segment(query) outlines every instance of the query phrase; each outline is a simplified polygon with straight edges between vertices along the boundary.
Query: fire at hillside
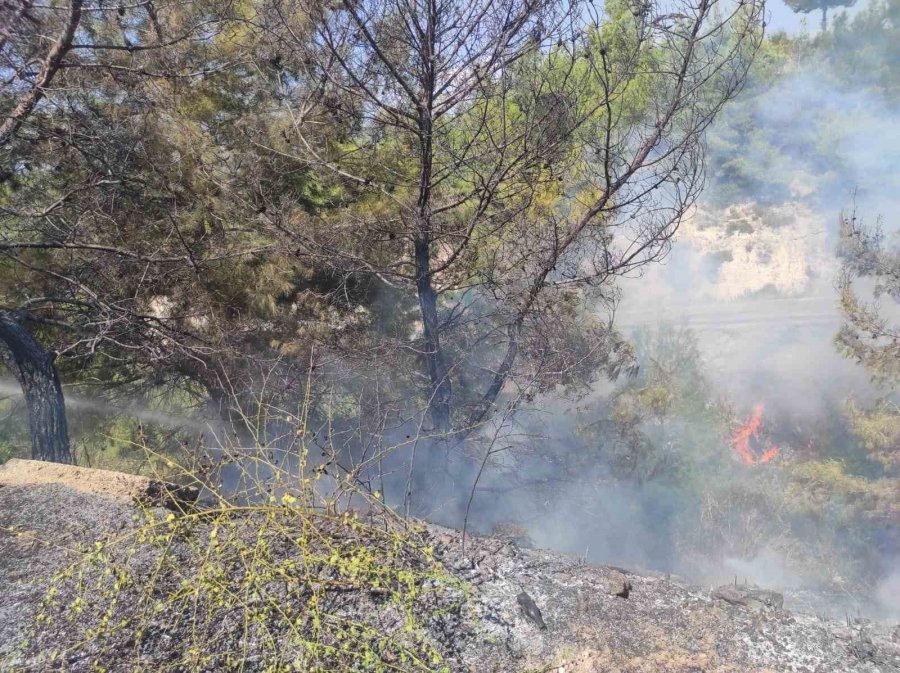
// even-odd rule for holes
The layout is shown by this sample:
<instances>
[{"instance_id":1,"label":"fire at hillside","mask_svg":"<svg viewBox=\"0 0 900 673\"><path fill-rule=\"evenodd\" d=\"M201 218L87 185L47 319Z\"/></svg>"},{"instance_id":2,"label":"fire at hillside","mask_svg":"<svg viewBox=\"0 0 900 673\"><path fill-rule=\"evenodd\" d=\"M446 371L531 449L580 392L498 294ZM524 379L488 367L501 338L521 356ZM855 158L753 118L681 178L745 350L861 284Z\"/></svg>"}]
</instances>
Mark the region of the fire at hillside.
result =
<instances>
[{"instance_id":1,"label":"fire at hillside","mask_svg":"<svg viewBox=\"0 0 900 673\"><path fill-rule=\"evenodd\" d=\"M752 465L770 462L778 455L778 448L772 443L760 436L764 407L763 403L756 403L753 408L751 414L744 423L733 431L731 441L734 451L744 464Z\"/></svg>"}]
</instances>

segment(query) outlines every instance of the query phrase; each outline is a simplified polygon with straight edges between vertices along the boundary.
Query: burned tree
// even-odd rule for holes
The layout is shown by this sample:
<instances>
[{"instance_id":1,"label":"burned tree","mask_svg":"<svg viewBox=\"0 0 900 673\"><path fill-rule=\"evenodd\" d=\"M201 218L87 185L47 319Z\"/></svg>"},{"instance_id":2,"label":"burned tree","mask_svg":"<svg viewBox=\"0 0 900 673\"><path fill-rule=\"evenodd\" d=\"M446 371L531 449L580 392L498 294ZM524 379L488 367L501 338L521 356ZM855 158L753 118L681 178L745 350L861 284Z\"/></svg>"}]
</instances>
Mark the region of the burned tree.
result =
<instances>
[{"instance_id":1,"label":"burned tree","mask_svg":"<svg viewBox=\"0 0 900 673\"><path fill-rule=\"evenodd\" d=\"M32 459L66 463L72 462L72 455L70 450L64 399L59 377L54 362L57 354L45 349L21 323L23 316L16 316L6 311L0 311L0 340L8 352L8 356L3 358L23 389L28 410L32 444Z\"/></svg>"},{"instance_id":2,"label":"burned tree","mask_svg":"<svg viewBox=\"0 0 900 673\"><path fill-rule=\"evenodd\" d=\"M288 118L282 142L259 142L296 165L331 174L339 189L356 197L337 213L305 215L270 201L265 213L271 225L294 236L298 252L349 276L369 275L384 287L415 293L418 314L403 347L414 353L429 383L420 396L437 434L462 436L490 417L501 395L514 387L526 395L562 382L586 362L616 370L628 361L609 324L597 323L568 349L593 304L614 297L613 280L665 255L681 220L696 198L703 184L703 133L724 104L739 91L761 37L761 3L706 0L696 3L608 3L602 16L587 4L539 0L392 2L377 0L325 4L277 0L252 22L277 53L284 73L280 112ZM321 131L325 119L343 119L350 131L340 139Z\"/></svg>"}]
</instances>

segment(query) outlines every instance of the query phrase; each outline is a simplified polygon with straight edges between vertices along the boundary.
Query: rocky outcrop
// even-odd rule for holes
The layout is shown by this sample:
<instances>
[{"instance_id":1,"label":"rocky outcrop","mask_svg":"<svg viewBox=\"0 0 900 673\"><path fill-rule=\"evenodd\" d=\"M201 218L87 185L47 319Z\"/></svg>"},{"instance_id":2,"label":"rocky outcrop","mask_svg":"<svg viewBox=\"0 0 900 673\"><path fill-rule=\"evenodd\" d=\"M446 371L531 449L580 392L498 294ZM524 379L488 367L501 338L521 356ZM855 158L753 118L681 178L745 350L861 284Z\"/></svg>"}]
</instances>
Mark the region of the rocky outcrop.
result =
<instances>
[{"instance_id":1,"label":"rocky outcrop","mask_svg":"<svg viewBox=\"0 0 900 673\"><path fill-rule=\"evenodd\" d=\"M686 222L680 234L703 257L714 274L707 289L712 296L719 299L733 299L770 289L782 296L797 296L808 292L815 278L833 278L835 271L830 241L819 216L807 206L799 202L791 202L778 206L764 207L752 202L728 206L724 209L699 209Z\"/></svg>"},{"instance_id":2,"label":"rocky outcrop","mask_svg":"<svg viewBox=\"0 0 900 673\"><path fill-rule=\"evenodd\" d=\"M587 565L578 559L548 551L525 549L498 538L463 538L457 531L426 524L420 533L436 560L467 588L463 609L436 610L423 622L450 671L481 673L777 673L900 673L900 646L893 626L857 621L835 622L782 610L777 594L752 587L730 586L712 591L663 576L633 574L618 568ZM63 629L43 630L36 622L48 585L46 580L91 544L129 534L136 525L136 510L129 497L45 481L33 485L24 478L0 486L0 671L92 670L90 643L80 643L83 650L50 666L42 656L51 650L75 652ZM138 649L127 636L115 657L105 653L102 668L108 671L132 671L141 662L164 661L189 643L190 621L164 612L155 618L156 632ZM378 599L370 587L338 586L343 611L378 610ZM243 642L242 671L264 671L266 642ZM26 647L25 640L37 633L41 636ZM207 670L232 670L222 663ZM222 649L222 642L210 642L208 647ZM394 670L406 670L395 660Z\"/></svg>"}]
</instances>

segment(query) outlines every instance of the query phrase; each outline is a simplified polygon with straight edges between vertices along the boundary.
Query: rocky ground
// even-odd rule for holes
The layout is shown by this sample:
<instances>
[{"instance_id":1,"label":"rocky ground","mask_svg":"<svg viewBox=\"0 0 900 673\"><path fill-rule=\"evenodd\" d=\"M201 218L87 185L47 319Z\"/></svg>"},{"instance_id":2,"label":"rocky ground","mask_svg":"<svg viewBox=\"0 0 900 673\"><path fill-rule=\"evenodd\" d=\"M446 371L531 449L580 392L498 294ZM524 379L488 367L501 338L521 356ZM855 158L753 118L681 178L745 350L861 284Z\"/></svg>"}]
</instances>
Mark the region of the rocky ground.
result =
<instances>
[{"instance_id":1,"label":"rocky ground","mask_svg":"<svg viewBox=\"0 0 900 673\"><path fill-rule=\"evenodd\" d=\"M521 548L506 538L469 538L464 543L458 531L425 524L415 535L462 589L422 595L429 606L418 613L427 640L443 659L433 670L487 672L602 673L900 672L900 626L872 623L859 618L847 624L783 610L780 595L753 587L729 586L714 589L690 586L673 578L633 574L618 568L585 565L579 559L545 551ZM245 626L214 615L202 623L215 631L196 638L197 624L183 614L167 614L165 605L153 618L153 636L138 636L123 629L101 649L90 642L88 625L102 622L103 615L90 605L77 622L58 621L53 628L38 624L50 577L101 541L109 541L133 531L141 519L130 499L141 484L116 492L94 493L47 480L35 485L21 478L4 482L0 468L0 671L103 670L189 670L181 664L164 666L165 662L184 662L196 654L183 652L200 644L212 650L233 651L232 633L242 632L240 664L222 655L195 670L262 671L270 664L265 650L282 642L278 624L261 624L268 638L247 639ZM345 616L382 625L384 632L401 631L396 614L372 587L341 586L329 608ZM131 547L127 562L149 575L153 573L152 558ZM392 670L410 670L385 647L375 649ZM188 546L166 550L176 558L188 559ZM116 612L116 620L139 602L132 597ZM248 518L242 534L259 535L256 525ZM72 638L66 624L76 624L81 636ZM65 654L51 662L47 655L55 649ZM272 546L272 556L292 552ZM285 592L286 607L296 594ZM189 545L190 539L169 546Z\"/></svg>"}]
</instances>

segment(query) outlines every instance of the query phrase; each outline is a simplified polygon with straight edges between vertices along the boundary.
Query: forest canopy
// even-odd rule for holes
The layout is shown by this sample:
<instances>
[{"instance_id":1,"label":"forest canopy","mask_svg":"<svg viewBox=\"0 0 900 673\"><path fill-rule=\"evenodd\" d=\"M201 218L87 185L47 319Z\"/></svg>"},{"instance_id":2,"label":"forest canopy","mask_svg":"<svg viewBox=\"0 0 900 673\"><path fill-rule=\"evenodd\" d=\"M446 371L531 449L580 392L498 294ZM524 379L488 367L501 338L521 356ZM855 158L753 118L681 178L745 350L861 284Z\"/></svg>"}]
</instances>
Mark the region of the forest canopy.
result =
<instances>
[{"instance_id":1,"label":"forest canopy","mask_svg":"<svg viewBox=\"0 0 900 673\"><path fill-rule=\"evenodd\" d=\"M315 367L342 369L353 379L338 394L365 397L388 382L390 414L421 415L423 428L447 438L465 436L492 417L501 397L528 395L559 385L584 386L601 370L613 375L632 364L627 346L609 324L589 315L592 303L613 299L615 278L665 256L678 225L698 196L703 180L703 133L725 103L738 93L761 38L761 6L706 1L676 13L649 5L609 4L601 11L584 6L523 2L329 5L279 2L86 7L79 1L44 7L12 5L4 44L3 206L4 342L29 404L35 455L68 459L53 372L109 390L144 394L164 386L224 414L258 384L261 367L280 379L273 396L296 395L296 383ZM34 430L56 428L56 438Z\"/></svg>"}]
</instances>

